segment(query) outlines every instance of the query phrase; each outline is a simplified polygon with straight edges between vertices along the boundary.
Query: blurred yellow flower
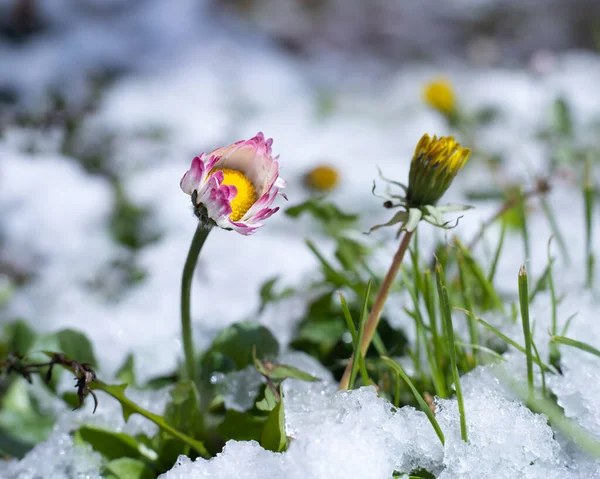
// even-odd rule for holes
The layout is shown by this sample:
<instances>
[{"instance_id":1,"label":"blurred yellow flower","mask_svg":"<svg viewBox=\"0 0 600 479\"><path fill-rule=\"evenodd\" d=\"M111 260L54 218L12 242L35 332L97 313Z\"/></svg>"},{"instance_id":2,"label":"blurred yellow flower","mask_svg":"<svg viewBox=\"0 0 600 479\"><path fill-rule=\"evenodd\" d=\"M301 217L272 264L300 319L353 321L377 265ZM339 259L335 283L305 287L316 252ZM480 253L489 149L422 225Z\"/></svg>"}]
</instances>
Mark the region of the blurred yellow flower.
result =
<instances>
[{"instance_id":1,"label":"blurred yellow flower","mask_svg":"<svg viewBox=\"0 0 600 479\"><path fill-rule=\"evenodd\" d=\"M339 174L337 170L331 166L325 165L319 165L308 172L304 179L305 184L309 187L315 190L324 192L333 190L339 184Z\"/></svg>"},{"instance_id":2,"label":"blurred yellow flower","mask_svg":"<svg viewBox=\"0 0 600 479\"><path fill-rule=\"evenodd\" d=\"M445 115L452 115L456 110L456 97L452 85L448 79L444 78L440 78L426 83L423 90L423 98L426 104L437 110Z\"/></svg>"}]
</instances>

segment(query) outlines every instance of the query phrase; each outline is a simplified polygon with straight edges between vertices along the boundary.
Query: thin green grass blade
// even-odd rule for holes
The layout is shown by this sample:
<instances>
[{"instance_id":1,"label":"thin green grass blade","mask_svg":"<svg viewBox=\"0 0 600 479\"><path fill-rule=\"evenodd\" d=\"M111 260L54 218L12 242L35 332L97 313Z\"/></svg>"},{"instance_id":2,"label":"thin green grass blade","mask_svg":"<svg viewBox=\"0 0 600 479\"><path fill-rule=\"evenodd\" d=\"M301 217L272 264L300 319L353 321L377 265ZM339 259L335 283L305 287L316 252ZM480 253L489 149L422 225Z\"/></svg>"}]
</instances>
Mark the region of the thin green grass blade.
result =
<instances>
[{"instance_id":1,"label":"thin green grass blade","mask_svg":"<svg viewBox=\"0 0 600 479\"><path fill-rule=\"evenodd\" d=\"M572 339L562 336L552 336L551 341L555 343L561 344L577 348L584 351L594 355L600 357L600 351L594 347L586 343Z\"/></svg>"},{"instance_id":2,"label":"thin green grass blade","mask_svg":"<svg viewBox=\"0 0 600 479\"><path fill-rule=\"evenodd\" d=\"M497 359L503 362L506 362L506 359L500 354L492 349L482 345L478 344L473 344L465 343L461 341L457 341L454 343L458 346L471 348L483 352L487 353L493 356Z\"/></svg>"},{"instance_id":3,"label":"thin green grass blade","mask_svg":"<svg viewBox=\"0 0 600 479\"><path fill-rule=\"evenodd\" d=\"M567 245L561 232L552 209L549 204L547 199L543 196L540 196L540 202L543 211L548 221L553 236L555 236L560 250L566 265L570 263L570 259Z\"/></svg>"},{"instance_id":4,"label":"thin green grass blade","mask_svg":"<svg viewBox=\"0 0 600 479\"><path fill-rule=\"evenodd\" d=\"M342 309L346 323L351 335L353 344L356 344L358 335L345 298L341 292L338 292ZM366 369L364 357L361 354L358 359L359 365L359 370L361 374L364 384L371 384L371 381L368 375L367 369Z\"/></svg>"},{"instance_id":5,"label":"thin green grass blade","mask_svg":"<svg viewBox=\"0 0 600 479\"><path fill-rule=\"evenodd\" d=\"M458 255L459 278L462 296L465 309L474 312L473 301L468 282L467 273L462 254ZM478 325L471 315L467 315L467 319L471 344L479 344ZM473 359L473 366L477 367L477 350L471 347L471 352Z\"/></svg>"},{"instance_id":6,"label":"thin green grass blade","mask_svg":"<svg viewBox=\"0 0 600 479\"><path fill-rule=\"evenodd\" d=\"M568 331L570 325L572 321L578 314L578 312L576 312L569 316L569 317L565 323L565 325L562 330L561 335L561 336L565 336Z\"/></svg>"},{"instance_id":7,"label":"thin green grass blade","mask_svg":"<svg viewBox=\"0 0 600 479\"><path fill-rule=\"evenodd\" d=\"M551 297L551 309L552 313L551 324L551 335L557 335L557 304L558 304L553 276L553 264L554 260L551 255L551 244L553 237L550 237L547 248L548 266L548 285ZM549 362L553 365L558 365L560 361L560 352L556 344L551 342L549 346Z\"/></svg>"},{"instance_id":8,"label":"thin green grass blade","mask_svg":"<svg viewBox=\"0 0 600 479\"><path fill-rule=\"evenodd\" d=\"M509 337L504 334L496 328L488 323L481 318L477 317L475 319L483 326L498 337L516 349L524 354L526 353L525 348L520 345L515 341ZM549 366L542 362L536 358L533 359L534 363L538 365L540 368L544 368L546 372L555 373L556 371ZM460 308L454 308L461 310L466 314L472 314L467 311Z\"/></svg>"},{"instance_id":9,"label":"thin green grass blade","mask_svg":"<svg viewBox=\"0 0 600 479\"><path fill-rule=\"evenodd\" d=\"M544 271L535 284L533 290L529 296L529 303L532 303L534 299L540 291L543 291L548 283L548 279L550 272L550 265L547 265Z\"/></svg>"},{"instance_id":10,"label":"thin green grass blade","mask_svg":"<svg viewBox=\"0 0 600 479\"><path fill-rule=\"evenodd\" d=\"M462 244L458 238L455 238L455 243L462 254L466 265L485 293L490 299L494 305L499 311L504 312L504 306L501 299L492 285L487 279L481 268L474 258L469 250Z\"/></svg>"},{"instance_id":11,"label":"thin green grass blade","mask_svg":"<svg viewBox=\"0 0 600 479\"><path fill-rule=\"evenodd\" d=\"M600 443L597 438L592 435L586 430L573 421L566 418L562 410L555 404L551 401L545 398L539 397L533 400L525 400L526 406L535 413L546 415L554 428L561 432L564 436L570 439L573 443L596 459L600 459ZM526 397L526 392L522 385L513 380L506 374L499 377L506 384L520 397Z\"/></svg>"},{"instance_id":12,"label":"thin green grass blade","mask_svg":"<svg viewBox=\"0 0 600 479\"><path fill-rule=\"evenodd\" d=\"M545 397L547 396L545 372L543 368L540 368L542 385L542 396ZM538 349L535 343L532 338L531 343L532 347L538 362L541 362L541 357L539 353Z\"/></svg>"},{"instance_id":13,"label":"thin green grass blade","mask_svg":"<svg viewBox=\"0 0 600 479\"><path fill-rule=\"evenodd\" d=\"M504 243L505 235L507 228L507 222L503 220L501 222L501 229L499 241L497 246L489 273L487 279L490 284L493 284L497 267L501 253Z\"/></svg>"},{"instance_id":14,"label":"thin green grass blade","mask_svg":"<svg viewBox=\"0 0 600 479\"><path fill-rule=\"evenodd\" d=\"M583 190L585 210L585 244L587 261L586 262L586 286L588 289L592 287L593 281L594 262L595 260L592 247L592 235L593 227L592 223L593 215L594 193L594 188L592 182L592 171L591 157L586 159L584 178Z\"/></svg>"},{"instance_id":15,"label":"thin green grass blade","mask_svg":"<svg viewBox=\"0 0 600 479\"><path fill-rule=\"evenodd\" d=\"M367 287L359 320L359 324L356 341L354 344L354 357L357 358L352 364L349 386L349 389L353 389L358 369L359 362L364 359L362 356L360 349L364 334L364 330L365 324L368 318L368 307L372 282L369 280Z\"/></svg>"},{"instance_id":16,"label":"thin green grass blade","mask_svg":"<svg viewBox=\"0 0 600 479\"><path fill-rule=\"evenodd\" d=\"M445 442L444 435L433 413L423 398L410 379L399 364L387 357L381 357L382 361L402 378L410 388L421 409L425 413L442 444L442 446Z\"/></svg>"},{"instance_id":17,"label":"thin green grass blade","mask_svg":"<svg viewBox=\"0 0 600 479\"><path fill-rule=\"evenodd\" d=\"M523 239L524 247L524 254L526 259L530 259L530 246L528 229L527 224L526 198L522 191L519 191L520 198L517 206L517 210L520 217L521 234Z\"/></svg>"},{"instance_id":18,"label":"thin green grass blade","mask_svg":"<svg viewBox=\"0 0 600 479\"><path fill-rule=\"evenodd\" d=\"M456 392L460 419L461 437L463 441L468 442L467 433L466 420L461 386L456 357L456 347L454 341L454 334L449 299L443 276L444 275L442 267L439 261L436 265L436 278L438 293L440 300L440 306L441 314L446 325L446 332L453 379Z\"/></svg>"},{"instance_id":19,"label":"thin green grass blade","mask_svg":"<svg viewBox=\"0 0 600 479\"><path fill-rule=\"evenodd\" d=\"M520 307L523 330L526 356L527 372L529 399L533 399L534 390L533 375L533 370L532 341L529 316L529 300L527 274L524 265L521 265L518 276L518 284Z\"/></svg>"}]
</instances>

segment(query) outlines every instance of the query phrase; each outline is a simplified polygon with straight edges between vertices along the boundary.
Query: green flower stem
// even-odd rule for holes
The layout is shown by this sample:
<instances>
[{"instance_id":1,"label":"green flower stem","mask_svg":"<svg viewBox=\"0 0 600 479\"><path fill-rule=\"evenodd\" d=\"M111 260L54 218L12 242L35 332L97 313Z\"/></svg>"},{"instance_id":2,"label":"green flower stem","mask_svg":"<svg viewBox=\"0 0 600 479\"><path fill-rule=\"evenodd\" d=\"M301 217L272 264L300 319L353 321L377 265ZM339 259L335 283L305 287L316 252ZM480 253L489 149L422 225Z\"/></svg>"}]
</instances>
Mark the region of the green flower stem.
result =
<instances>
[{"instance_id":1,"label":"green flower stem","mask_svg":"<svg viewBox=\"0 0 600 479\"><path fill-rule=\"evenodd\" d=\"M402 239L388 271L380 288L366 323L362 340L360 344L361 357L365 357L366 353L375 333L386 301L397 275L406 251L408 248L413 232L406 231ZM339 386L339 390L347 390L349 386L351 373L355 356L353 353L347 365Z\"/></svg>"},{"instance_id":2,"label":"green flower stem","mask_svg":"<svg viewBox=\"0 0 600 479\"><path fill-rule=\"evenodd\" d=\"M185 359L185 366L186 378L194 382L196 378L195 371L195 362L191 323L191 310L190 303L191 289L194 270L201 250L211 230L211 227L199 222L191 244L183 270L181 296L181 313L182 337Z\"/></svg>"},{"instance_id":3,"label":"green flower stem","mask_svg":"<svg viewBox=\"0 0 600 479\"><path fill-rule=\"evenodd\" d=\"M133 413L139 414L157 425L159 428L193 448L199 455L206 459L211 457L203 443L188 436L168 424L162 416L150 412L142 408L125 396L124 392L126 385L117 386L109 385L97 379L90 384L90 388L103 391L118 401L121 405L123 409L123 415L126 420Z\"/></svg>"},{"instance_id":4,"label":"green flower stem","mask_svg":"<svg viewBox=\"0 0 600 479\"><path fill-rule=\"evenodd\" d=\"M128 384L110 385L105 383L96 377L88 383L88 391L99 390L104 392L115 399L121 404L123 417L126 422L132 414L139 414L157 425L159 428L193 448L201 457L208 459L211 457L203 443L181 432L168 424L162 416L153 413L141 407L130 399L126 397L124 393ZM80 371L67 364L56 363L78 376ZM58 354L45 351L43 353L52 358Z\"/></svg>"}]
</instances>

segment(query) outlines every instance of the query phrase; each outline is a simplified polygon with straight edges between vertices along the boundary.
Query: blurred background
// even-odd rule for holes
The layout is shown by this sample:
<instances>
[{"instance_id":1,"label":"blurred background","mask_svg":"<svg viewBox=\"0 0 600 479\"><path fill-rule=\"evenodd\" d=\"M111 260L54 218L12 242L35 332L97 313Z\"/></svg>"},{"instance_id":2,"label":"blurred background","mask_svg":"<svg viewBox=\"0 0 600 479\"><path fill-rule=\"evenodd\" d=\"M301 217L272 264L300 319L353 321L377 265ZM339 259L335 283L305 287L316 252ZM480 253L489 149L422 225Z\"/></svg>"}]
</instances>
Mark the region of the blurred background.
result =
<instances>
[{"instance_id":1,"label":"blurred background","mask_svg":"<svg viewBox=\"0 0 600 479\"><path fill-rule=\"evenodd\" d=\"M93 80L114 78L127 73L162 69L192 49L196 50L197 61L213 71L229 66L228 61L216 62L200 50L220 50L227 56L230 42L239 42L242 56L246 44L253 58L239 58L241 62L257 61L257 52L248 43L263 43L294 58L306 59L357 74L369 68L403 69L408 62L427 61L443 65L456 59L479 66L510 66L534 64L537 68L547 68L553 54L569 49L597 50L600 40L600 3L593 0L527 0L447 0L398 1L384 0L180 0L176 2L161 0L0 0L0 99L3 111L14 105L39 105L42 95L49 92L64 94L71 100L81 99L88 92ZM224 82L235 73L223 71Z\"/></svg>"}]
</instances>

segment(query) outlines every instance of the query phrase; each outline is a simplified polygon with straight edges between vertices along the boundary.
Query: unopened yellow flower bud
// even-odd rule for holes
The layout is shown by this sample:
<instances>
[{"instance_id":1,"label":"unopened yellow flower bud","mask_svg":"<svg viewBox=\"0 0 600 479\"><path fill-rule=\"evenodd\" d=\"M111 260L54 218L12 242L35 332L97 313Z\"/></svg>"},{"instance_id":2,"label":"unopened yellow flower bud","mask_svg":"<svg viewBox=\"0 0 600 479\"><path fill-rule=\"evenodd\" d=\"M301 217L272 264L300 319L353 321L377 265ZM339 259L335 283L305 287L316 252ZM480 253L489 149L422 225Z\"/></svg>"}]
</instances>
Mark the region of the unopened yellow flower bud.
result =
<instances>
[{"instance_id":1,"label":"unopened yellow flower bud","mask_svg":"<svg viewBox=\"0 0 600 479\"><path fill-rule=\"evenodd\" d=\"M430 138L426 133L418 143L411 164L409 175L409 181L406 199L410 207L422 207L426 205L435 205L449 187L457 173L465 164L470 154L470 149L462 147L453 137Z\"/></svg>"}]
</instances>

